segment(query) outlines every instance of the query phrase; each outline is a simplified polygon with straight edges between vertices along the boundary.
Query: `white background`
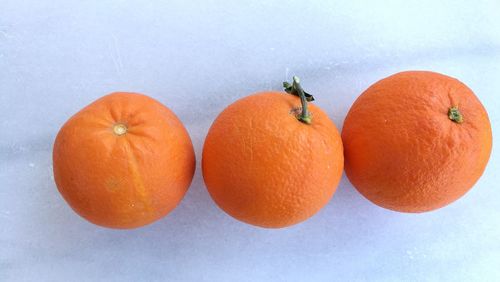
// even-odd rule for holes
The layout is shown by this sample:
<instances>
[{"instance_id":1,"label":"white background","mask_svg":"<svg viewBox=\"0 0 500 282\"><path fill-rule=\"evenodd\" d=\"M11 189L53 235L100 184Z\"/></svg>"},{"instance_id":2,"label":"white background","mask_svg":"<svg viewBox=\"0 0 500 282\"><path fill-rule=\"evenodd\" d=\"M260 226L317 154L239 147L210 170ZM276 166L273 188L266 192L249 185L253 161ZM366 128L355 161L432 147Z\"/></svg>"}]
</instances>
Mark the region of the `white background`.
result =
<instances>
[{"instance_id":1,"label":"white background","mask_svg":"<svg viewBox=\"0 0 500 282\"><path fill-rule=\"evenodd\" d=\"M197 1L78 1L0 0L0 281L436 281L500 281L500 206L498 137L500 112L500 1ZM474 90L489 112L494 134L494 147L489 164L482 178L466 196L444 209L424 214L403 214L381 209L361 197L344 177L332 201L314 217L303 223L286 229L270 230L249 226L232 219L215 206L205 189L199 165L203 140L212 121L223 108L238 98L260 90L279 89L282 81L296 75L301 77L304 88L316 96L318 105L323 108L340 128L351 104L360 93L375 81L396 72L410 69L434 70L459 78ZM167 217L147 227L130 231L109 230L87 223L73 212L58 193L52 177L51 149L57 130L71 115L98 97L117 90L142 92L156 98L177 113L191 134L197 157L197 169L192 186L181 204Z\"/></svg>"}]
</instances>

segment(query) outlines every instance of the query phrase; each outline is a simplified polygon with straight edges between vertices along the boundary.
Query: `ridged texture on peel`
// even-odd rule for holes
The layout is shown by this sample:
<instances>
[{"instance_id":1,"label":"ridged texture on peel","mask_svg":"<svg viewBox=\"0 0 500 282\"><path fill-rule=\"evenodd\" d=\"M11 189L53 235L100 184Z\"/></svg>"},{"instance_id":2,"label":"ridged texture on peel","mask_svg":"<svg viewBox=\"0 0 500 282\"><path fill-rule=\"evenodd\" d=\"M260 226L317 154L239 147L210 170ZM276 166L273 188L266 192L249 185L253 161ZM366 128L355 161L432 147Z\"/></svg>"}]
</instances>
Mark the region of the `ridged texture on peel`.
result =
<instances>
[{"instance_id":1,"label":"ridged texture on peel","mask_svg":"<svg viewBox=\"0 0 500 282\"><path fill-rule=\"evenodd\" d=\"M57 186L64 198L79 215L96 224L113 228L133 228L148 224L164 216L178 204L190 185L195 167L195 157L190 137L182 124L173 112L155 100L144 95L132 93L113 93L99 99L86 107L69 119L60 130L55 141L53 152L54 175ZM127 125L127 132L122 135L115 134L112 129L116 123Z\"/></svg>"}]
</instances>

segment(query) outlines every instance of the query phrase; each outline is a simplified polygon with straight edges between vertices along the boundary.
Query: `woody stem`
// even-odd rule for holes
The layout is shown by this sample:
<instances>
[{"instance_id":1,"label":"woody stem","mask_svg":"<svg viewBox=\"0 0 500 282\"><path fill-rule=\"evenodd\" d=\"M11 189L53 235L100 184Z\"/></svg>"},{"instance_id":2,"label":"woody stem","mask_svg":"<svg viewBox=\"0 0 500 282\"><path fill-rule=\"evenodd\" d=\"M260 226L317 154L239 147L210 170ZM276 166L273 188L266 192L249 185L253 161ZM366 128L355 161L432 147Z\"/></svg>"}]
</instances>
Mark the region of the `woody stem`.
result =
<instances>
[{"instance_id":1,"label":"woody stem","mask_svg":"<svg viewBox=\"0 0 500 282\"><path fill-rule=\"evenodd\" d=\"M298 93L301 100L302 109L301 113L298 118L301 121L307 124L311 124L311 118L310 114L308 110L308 106L304 91L301 86L299 78L295 75L293 78L293 87L297 92Z\"/></svg>"}]
</instances>

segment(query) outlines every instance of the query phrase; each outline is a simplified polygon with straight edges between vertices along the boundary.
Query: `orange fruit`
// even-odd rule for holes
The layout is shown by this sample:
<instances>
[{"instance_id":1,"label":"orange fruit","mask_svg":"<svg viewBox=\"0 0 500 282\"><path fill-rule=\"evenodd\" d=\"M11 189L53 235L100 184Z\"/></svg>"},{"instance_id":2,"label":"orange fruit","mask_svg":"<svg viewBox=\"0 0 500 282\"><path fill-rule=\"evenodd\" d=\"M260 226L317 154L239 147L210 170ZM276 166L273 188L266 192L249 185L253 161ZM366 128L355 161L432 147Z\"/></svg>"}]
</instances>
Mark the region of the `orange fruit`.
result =
<instances>
[{"instance_id":1,"label":"orange fruit","mask_svg":"<svg viewBox=\"0 0 500 282\"><path fill-rule=\"evenodd\" d=\"M204 181L211 196L218 206L234 218L253 225L270 228L278 228L292 225L305 220L315 214L327 203L334 193L339 182L343 168L343 150L340 135L334 124L320 108L309 104L310 119L301 117L301 98L282 92L260 92L241 99L228 106L216 119L209 130L203 149L202 164ZM299 86L297 78L293 91L297 90Z\"/></svg>"},{"instance_id":2,"label":"orange fruit","mask_svg":"<svg viewBox=\"0 0 500 282\"><path fill-rule=\"evenodd\" d=\"M393 75L379 81L368 88L355 102L346 117L342 133L345 150L345 165L346 175L357 190L370 201L384 208L404 212L424 212L434 210L449 204L464 195L482 175L490 155L492 144L491 128L487 113L479 100L467 86L456 79L437 73L425 71L408 71Z\"/></svg>"},{"instance_id":3,"label":"orange fruit","mask_svg":"<svg viewBox=\"0 0 500 282\"><path fill-rule=\"evenodd\" d=\"M113 228L135 228L154 222L167 214L180 202L190 185L195 168L195 157L190 137L181 122L174 113L157 101L144 95L132 93L113 93L97 100L78 112L65 123L58 133L53 150L53 164L55 181L62 196L77 213L89 221L102 226Z\"/></svg>"}]
</instances>

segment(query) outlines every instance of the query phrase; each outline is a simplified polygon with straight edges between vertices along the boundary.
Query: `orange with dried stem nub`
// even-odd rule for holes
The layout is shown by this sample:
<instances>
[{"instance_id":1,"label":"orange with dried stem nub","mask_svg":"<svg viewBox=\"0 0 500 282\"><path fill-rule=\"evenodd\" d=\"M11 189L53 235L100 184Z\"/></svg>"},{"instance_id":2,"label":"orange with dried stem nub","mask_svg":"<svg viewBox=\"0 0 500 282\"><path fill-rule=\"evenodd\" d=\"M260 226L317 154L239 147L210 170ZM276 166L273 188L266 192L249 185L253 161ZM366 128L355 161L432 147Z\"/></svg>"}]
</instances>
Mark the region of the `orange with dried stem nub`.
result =
<instances>
[{"instance_id":1,"label":"orange with dried stem nub","mask_svg":"<svg viewBox=\"0 0 500 282\"><path fill-rule=\"evenodd\" d=\"M141 94L120 92L105 96L92 103L77 113L66 122L60 130L55 141L53 152L54 177L58 188L63 197L78 214L93 223L110 228L135 228L151 223L161 218L174 209L184 196L191 182L195 168L195 159L193 147L189 135L181 122L173 112L154 99Z\"/></svg>"}]
</instances>

